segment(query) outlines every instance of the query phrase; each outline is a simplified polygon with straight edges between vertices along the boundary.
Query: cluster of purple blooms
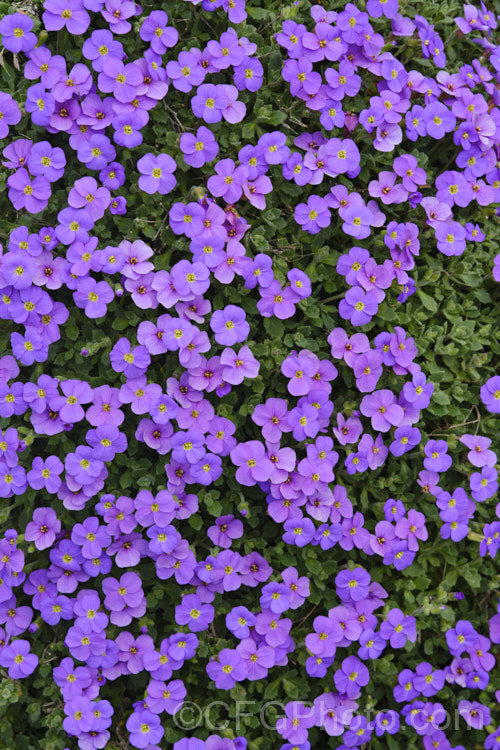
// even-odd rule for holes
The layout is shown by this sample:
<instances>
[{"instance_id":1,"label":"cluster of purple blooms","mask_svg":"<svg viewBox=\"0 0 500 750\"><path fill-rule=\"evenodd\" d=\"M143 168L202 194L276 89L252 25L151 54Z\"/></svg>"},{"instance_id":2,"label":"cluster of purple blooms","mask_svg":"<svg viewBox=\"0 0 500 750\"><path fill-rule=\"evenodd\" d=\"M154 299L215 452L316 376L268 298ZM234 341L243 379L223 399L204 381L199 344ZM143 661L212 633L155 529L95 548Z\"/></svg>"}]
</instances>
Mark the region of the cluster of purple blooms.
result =
<instances>
[{"instance_id":1,"label":"cluster of purple blooms","mask_svg":"<svg viewBox=\"0 0 500 750\"><path fill-rule=\"evenodd\" d=\"M320 115L320 123L326 131L343 126L350 135L359 127L371 134L375 150L391 153L405 138L415 142L425 138L439 140L450 134L459 150L454 160L457 169L445 170L434 180L434 190L424 196L421 191L430 189L425 172L411 153L396 156L392 171L383 171L368 186L369 195L386 205L408 203L413 211L425 212L425 223L433 231L437 249L446 256L462 255L468 242L481 242L485 237L479 226L469 222L462 223L454 213L475 203L483 207L500 201L500 177L497 160L500 132L499 92L500 67L495 47L487 37L473 40L492 52L490 59L493 71L477 59L451 74L441 69L434 78L406 68L385 46L385 38L374 30L368 16L390 18L392 34L397 38L412 36L417 29L424 57L432 57L435 66L443 69L446 63L442 39L421 15L412 21L399 15L397 1L384 3L372 0L364 13L349 2L341 12L325 11L318 5L311 10L315 30L287 19L276 39L288 56L281 75L290 85L290 94L304 102L304 106ZM413 222L387 224L384 238L391 257L378 264L363 248L354 248L366 259L348 283L352 286L338 312L356 326L368 323L394 280L404 288L398 300L403 303L416 289L408 274L420 249L418 224ZM328 138L320 131L295 138L295 145L306 152L304 157L295 151L283 165L283 176L301 185L320 185L326 177L334 178L345 173L351 179L360 173L360 153L353 138ZM331 209L337 209L344 233L359 240L369 237L372 227L382 226L386 220L375 200L365 201L361 194L337 184L325 196L313 195L296 207L295 218L302 230L314 234L331 225ZM347 103L369 82L368 73L376 79L377 96L371 97L369 107L356 112ZM489 35L496 26L495 15L474 10L482 20L476 27ZM351 317L351 309L359 301L363 306L361 314ZM461 18L456 20L461 30L465 22Z\"/></svg>"},{"instance_id":2,"label":"cluster of purple blooms","mask_svg":"<svg viewBox=\"0 0 500 750\"><path fill-rule=\"evenodd\" d=\"M232 420L216 414L221 398L260 373L244 308L233 304L214 310L206 295L213 281L229 286L239 276L246 290L257 290L259 316L287 320L313 291L307 274L293 267L280 282L268 254L249 255L243 241L250 225L233 205L246 199L254 209L265 210L273 173L300 186L330 184L326 196L311 194L293 213L303 231L316 234L329 227L336 209L345 234L361 242L383 225L386 257L376 259L358 245L341 254L336 269L350 287L339 306L339 316L356 327L371 323L394 280L403 290L398 299L402 303L417 289L409 274L420 251L422 225L432 230L439 253L462 255L468 242L484 240L480 226L460 220L459 209L499 202L500 55L489 39L496 16L468 5L457 22L462 33L479 30L493 70L478 60L453 74L445 72L444 44L432 25L419 15L412 21L399 14L397 0L368 0L365 13L349 2L339 13L312 7L313 31L288 19L275 39L288 55L281 76L327 132L343 126L345 137L328 138L320 131L298 135L291 150L284 132L272 131L215 163L202 198L169 203L168 222L174 235L188 239L191 257L156 271L151 247L138 238L100 248L92 229L106 215L127 212L121 149L139 147L152 110L172 89L191 96L192 114L205 124L179 138L184 164L198 170L215 161L221 149L209 125L241 122L247 113L238 92L258 92L265 73L255 45L230 28L201 49L189 48L162 60L180 37L163 10L151 12L140 24L140 39L148 45L143 57L130 61L116 36L127 34L143 9L129 0L44 0L44 29L83 36L95 17L109 25L84 38L81 62L68 69L65 59L38 42L31 18L17 12L0 20L4 49L25 56L24 77L31 82L23 105L33 124L53 135L66 135L60 148L45 140L14 139L1 150L13 209L37 215L49 205L53 183L63 179L71 151L86 174L73 182L55 224L32 232L23 224L11 231L0 265L0 318L23 328L11 332L11 353L0 359L0 418L28 416L35 434L50 436L89 424L80 444L64 456L35 457L29 469L19 462L26 445L15 425L0 432L0 498L21 496L30 488L62 501L69 512L92 506L92 513L66 531L51 505L37 506L21 540L12 529L0 540L0 664L14 680L31 675L39 663L24 635L41 625L67 624L64 645L68 652L52 671L65 705L64 729L83 750L98 750L108 743L114 708L99 692L106 682L142 672L150 674L145 698L135 702L126 723L131 746L155 750L163 737L162 715L180 711L188 692L177 672L196 656L201 637L214 623L217 598L245 587L259 590L259 607L233 606L225 618L226 629L237 643L210 657L205 670L218 689L229 690L240 682L261 680L276 666L286 666L296 648L290 616L310 595L309 580L292 566L275 572L261 554L234 552L232 542L243 537L244 523L231 514L219 517L205 533L217 550L200 560L177 526L200 509L193 486L210 487L231 463L241 487L257 486L265 494L268 516L283 527L284 544L360 551L399 571L409 567L428 536L425 514L391 497L384 505L384 517L370 530L333 471L347 445L343 468L348 475L379 469L390 455L398 458L420 446L419 414L429 406L434 388L416 362L417 345L400 325L373 338L336 327L327 338L332 357L351 369L361 396L359 408L333 415L332 384L339 374L334 364L306 349L291 352L280 364L292 399L268 398L250 413L263 438L238 442ZM447 683L483 691L494 664L489 642L500 643L500 613L490 619L490 640L461 620L445 634L452 661L443 671L426 662L400 673L393 697L403 709L378 712L372 722L355 713L370 676L367 662L417 639L416 619L393 607L376 617L388 594L361 566L338 571L334 584L341 604L316 617L305 641L307 675L316 679L332 673L335 692L321 693L310 707L292 700L276 727L287 749L309 750L308 730L316 725L351 748L400 729L400 714L431 749L452 747L441 729L444 707L429 701ZM55 295L60 288L71 290L74 303L89 319L103 318L116 297L125 296L139 310L167 310L109 345L109 363L121 384L92 387L85 381L40 375L35 382L16 379L22 368L45 362L71 312ZM468 489L443 490L438 484L452 463L446 440L427 440L419 483L423 491L435 497L442 538L459 542L467 536L476 507L497 493L496 457L486 436L462 435L472 468ZM402 153L367 186L368 198L331 181L342 175L355 180L364 165L354 136L357 126L371 136L375 150L390 153L404 140L452 138L457 150L454 169L438 174L432 187L414 155ZM129 447L123 425L128 410L139 418L134 438L165 458L166 489L119 496L104 491L110 462ZM155 644L145 627L135 636L133 626L147 611L139 561L151 559L158 577L191 589L174 605L177 630ZM394 38L419 36L423 55L441 69L434 78L403 67L369 19L389 19ZM148 153L137 160L138 186L144 193L166 195L176 188L176 161L167 153ZM213 737L175 742L175 750L245 750L247 740ZM21 121L20 101L0 92L0 139ZM476 701L462 700L458 711L471 728L490 724L489 708ZM203 10L223 9L232 24L246 19L244 0L200 0ZM177 359L183 375L152 383L150 366L171 353ZM494 557L500 546L500 520L485 524L478 554ZM481 401L491 414L500 414L500 375L481 386ZM379 206L406 204L420 213L415 222L387 221ZM346 109L347 100L371 83L367 73L377 79L369 107L356 113ZM25 572L24 540L48 556L47 566ZM406 380L396 393L384 385L384 369ZM210 83L205 78L226 71L232 83ZM499 730L488 736L484 748L495 748ZM352 653L338 662L335 650L345 647ZM115 639L107 636L108 623L121 629ZM500 280L498 255L492 275Z\"/></svg>"}]
</instances>

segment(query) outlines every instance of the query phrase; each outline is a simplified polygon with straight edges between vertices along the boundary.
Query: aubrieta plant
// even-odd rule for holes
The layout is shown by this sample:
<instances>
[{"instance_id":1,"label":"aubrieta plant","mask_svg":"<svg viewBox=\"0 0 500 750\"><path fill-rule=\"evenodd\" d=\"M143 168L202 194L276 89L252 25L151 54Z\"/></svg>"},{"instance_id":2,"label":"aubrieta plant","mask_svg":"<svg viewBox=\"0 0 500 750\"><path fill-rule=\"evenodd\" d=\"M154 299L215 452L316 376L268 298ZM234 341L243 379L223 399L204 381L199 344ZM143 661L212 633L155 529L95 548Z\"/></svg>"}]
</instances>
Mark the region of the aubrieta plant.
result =
<instances>
[{"instance_id":1,"label":"aubrieta plant","mask_svg":"<svg viewBox=\"0 0 500 750\"><path fill-rule=\"evenodd\" d=\"M500 578L494 561L500 545L496 437L500 407L497 206L500 202L500 45L495 12L484 5L380 0L312 4L226 0L168 0L140 5L131 0L49 0L0 5L1 139L0 378L0 748L33 749L315 750L319 748L500 749L500 682L494 645L500 644Z\"/></svg>"}]
</instances>

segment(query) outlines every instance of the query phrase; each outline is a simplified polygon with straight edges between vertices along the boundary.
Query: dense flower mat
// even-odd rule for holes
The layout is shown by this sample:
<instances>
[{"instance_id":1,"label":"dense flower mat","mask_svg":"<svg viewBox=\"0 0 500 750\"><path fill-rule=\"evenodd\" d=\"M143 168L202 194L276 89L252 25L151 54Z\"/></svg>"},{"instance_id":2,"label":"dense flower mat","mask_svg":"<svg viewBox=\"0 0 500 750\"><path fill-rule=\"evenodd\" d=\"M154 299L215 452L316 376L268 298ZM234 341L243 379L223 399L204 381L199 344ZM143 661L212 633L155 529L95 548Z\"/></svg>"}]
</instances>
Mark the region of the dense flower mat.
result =
<instances>
[{"instance_id":1,"label":"dense flower mat","mask_svg":"<svg viewBox=\"0 0 500 750\"><path fill-rule=\"evenodd\" d=\"M500 684L496 652L500 637L500 580L495 562L500 536L495 439L500 411L499 227L495 208L500 202L500 46L495 11L477 4L364 0L323 4L205 0L134 3L130 0L27 0L0 4L0 199L1 203L0 312L0 747L18 750L120 749L231 750L345 748L500 749Z\"/></svg>"}]
</instances>

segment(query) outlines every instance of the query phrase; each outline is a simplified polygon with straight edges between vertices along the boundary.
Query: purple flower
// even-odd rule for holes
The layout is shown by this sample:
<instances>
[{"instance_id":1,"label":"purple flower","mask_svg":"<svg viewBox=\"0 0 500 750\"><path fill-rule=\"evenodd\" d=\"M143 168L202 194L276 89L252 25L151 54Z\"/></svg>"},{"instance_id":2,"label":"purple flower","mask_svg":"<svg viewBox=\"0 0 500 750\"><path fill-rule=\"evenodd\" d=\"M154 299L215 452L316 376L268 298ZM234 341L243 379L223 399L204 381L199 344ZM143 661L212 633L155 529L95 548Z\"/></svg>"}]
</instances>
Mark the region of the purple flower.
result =
<instances>
[{"instance_id":1,"label":"purple flower","mask_svg":"<svg viewBox=\"0 0 500 750\"><path fill-rule=\"evenodd\" d=\"M375 351L370 351L365 354L358 355L354 361L354 372L356 379L356 384L359 391L364 393L374 390L382 373L382 354Z\"/></svg>"},{"instance_id":2,"label":"purple flower","mask_svg":"<svg viewBox=\"0 0 500 750\"><path fill-rule=\"evenodd\" d=\"M469 726L475 729L482 729L491 723L490 709L486 706L476 701L471 702L467 700L461 700L458 705L458 709L459 713Z\"/></svg>"},{"instance_id":3,"label":"purple flower","mask_svg":"<svg viewBox=\"0 0 500 750\"><path fill-rule=\"evenodd\" d=\"M130 741L133 746L142 749L154 745L161 740L164 734L164 729L161 723L160 717L148 710L144 709L132 714L128 719L125 726L130 734Z\"/></svg>"},{"instance_id":4,"label":"purple flower","mask_svg":"<svg viewBox=\"0 0 500 750\"><path fill-rule=\"evenodd\" d=\"M154 713L159 715L164 711L171 715L175 715L181 708L184 700L187 694L187 691L182 680L173 680L166 684L158 680L153 680L148 684L146 701L149 708Z\"/></svg>"},{"instance_id":5,"label":"purple flower","mask_svg":"<svg viewBox=\"0 0 500 750\"><path fill-rule=\"evenodd\" d=\"M387 615L387 620L383 621L380 626L380 634L385 640L389 640L392 648L402 648L405 644L408 638L411 642L415 642L417 636L416 629L416 621L414 617L409 616L405 616L401 610L394 608L389 611Z\"/></svg>"},{"instance_id":6,"label":"purple flower","mask_svg":"<svg viewBox=\"0 0 500 750\"><path fill-rule=\"evenodd\" d=\"M77 149L77 157L79 161L86 165L88 169L100 171L106 167L109 163L115 159L116 155L116 151L114 147L107 136L98 134L91 134L88 140L81 141Z\"/></svg>"},{"instance_id":7,"label":"purple flower","mask_svg":"<svg viewBox=\"0 0 500 750\"><path fill-rule=\"evenodd\" d=\"M428 533L425 524L425 518L424 514L412 509L408 512L408 516L398 519L395 530L396 535L401 539L407 540L409 549L413 551L419 550L418 539L425 541L428 537Z\"/></svg>"},{"instance_id":8,"label":"purple flower","mask_svg":"<svg viewBox=\"0 0 500 750\"><path fill-rule=\"evenodd\" d=\"M264 445L258 441L252 440L245 443L241 443L230 452L231 460L234 465L238 467L236 473L236 480L241 484L247 486L251 486L259 482L263 482L268 480L274 468L272 463L267 457Z\"/></svg>"},{"instance_id":9,"label":"purple flower","mask_svg":"<svg viewBox=\"0 0 500 750\"><path fill-rule=\"evenodd\" d=\"M99 29L92 32L91 37L85 40L82 47L82 51L85 58L92 61L92 66L96 72L102 72L102 62L107 57L114 57L120 59L124 56L122 43L114 39L113 35L109 29ZM30 58L33 59L33 53Z\"/></svg>"},{"instance_id":10,"label":"purple flower","mask_svg":"<svg viewBox=\"0 0 500 750\"><path fill-rule=\"evenodd\" d=\"M131 28L131 24L126 19L136 15L139 8L135 3L130 0L105 0L105 6L101 11L104 18L108 23L112 32L116 34L125 34L129 32Z\"/></svg>"},{"instance_id":11,"label":"purple flower","mask_svg":"<svg viewBox=\"0 0 500 750\"><path fill-rule=\"evenodd\" d=\"M206 71L195 54L185 51L181 51L178 56L177 60L171 60L167 63L166 70L168 76L176 89L188 93L193 87L202 84L205 78ZM181 140L186 135L182 134Z\"/></svg>"},{"instance_id":12,"label":"purple flower","mask_svg":"<svg viewBox=\"0 0 500 750\"><path fill-rule=\"evenodd\" d=\"M114 299L114 293L109 284L105 281L96 281L91 277L87 277L79 280L78 289L72 294L77 307L84 309L86 316L91 319L103 317L107 311L107 305Z\"/></svg>"},{"instance_id":13,"label":"purple flower","mask_svg":"<svg viewBox=\"0 0 500 750\"><path fill-rule=\"evenodd\" d=\"M480 396L482 402L490 413L496 414L500 414L500 376L495 375L488 380L480 389Z\"/></svg>"},{"instance_id":14,"label":"purple flower","mask_svg":"<svg viewBox=\"0 0 500 750\"><path fill-rule=\"evenodd\" d=\"M296 295L289 287L282 289L280 283L276 280L264 288L260 286L259 291L261 298L257 303L257 308L263 317L270 317L274 316L282 320L292 317L295 313L295 305L297 301Z\"/></svg>"},{"instance_id":15,"label":"purple flower","mask_svg":"<svg viewBox=\"0 0 500 750\"><path fill-rule=\"evenodd\" d=\"M360 692L360 688L367 685L370 679L369 672L366 666L355 656L350 656L342 661L341 668L336 671L334 675L335 686L340 693L344 693L350 698L355 698L359 696Z\"/></svg>"},{"instance_id":16,"label":"purple flower","mask_svg":"<svg viewBox=\"0 0 500 750\"><path fill-rule=\"evenodd\" d=\"M52 546L61 528L61 524L55 512L52 508L40 507L33 510L33 520L28 523L25 532L25 540L34 542L37 549L42 550ZM59 473L62 471L63 466L59 459L57 460L61 466Z\"/></svg>"},{"instance_id":17,"label":"purple flower","mask_svg":"<svg viewBox=\"0 0 500 750\"><path fill-rule=\"evenodd\" d=\"M247 668L245 663L237 651L227 648L219 653L217 661L210 661L206 667L206 671L210 679L214 680L217 688L227 690L233 687L235 683L244 680L247 674Z\"/></svg>"},{"instance_id":18,"label":"purple flower","mask_svg":"<svg viewBox=\"0 0 500 750\"><path fill-rule=\"evenodd\" d=\"M301 203L296 206L294 215L297 223L301 226L303 230L312 234L317 234L324 228L328 227L331 222L331 215L326 200L316 195L312 195L308 198L307 203Z\"/></svg>"},{"instance_id":19,"label":"purple flower","mask_svg":"<svg viewBox=\"0 0 500 750\"><path fill-rule=\"evenodd\" d=\"M45 460L38 456L33 459L32 468L27 474L27 479L31 487L38 490L43 488L51 494L56 494L61 485L62 481L59 476L62 472L64 467L58 456L50 456ZM33 514L37 513L38 508ZM60 529L60 523L58 522Z\"/></svg>"},{"instance_id":20,"label":"purple flower","mask_svg":"<svg viewBox=\"0 0 500 750\"><path fill-rule=\"evenodd\" d=\"M242 308L232 305L228 305L222 310L216 310L212 315L210 325L215 334L215 338L218 343L224 346L231 346L246 339L250 331L250 326L246 319L246 315Z\"/></svg>"},{"instance_id":21,"label":"purple flower","mask_svg":"<svg viewBox=\"0 0 500 750\"><path fill-rule=\"evenodd\" d=\"M0 113L2 116L0 119L0 138L5 138L9 132L9 125L15 125L19 123L21 118L21 113L18 105L15 101L9 94L0 91ZM13 16L7 16L3 19L10 18ZM4 155L6 150L4 149Z\"/></svg>"},{"instance_id":22,"label":"purple flower","mask_svg":"<svg viewBox=\"0 0 500 750\"><path fill-rule=\"evenodd\" d=\"M241 538L243 534L243 525L241 521L237 519L235 519L233 515L220 516L216 521L216 524L208 529L207 534L213 543L219 546L227 549L231 546L233 539Z\"/></svg>"},{"instance_id":23,"label":"purple flower","mask_svg":"<svg viewBox=\"0 0 500 750\"><path fill-rule=\"evenodd\" d=\"M289 432L291 429L288 423L287 416L287 403L285 399L269 398L265 404L260 404L256 406L252 414L252 420L262 428L262 435L266 441L275 442L279 442L282 432Z\"/></svg>"},{"instance_id":24,"label":"purple flower","mask_svg":"<svg viewBox=\"0 0 500 750\"><path fill-rule=\"evenodd\" d=\"M182 134L180 140L180 147L183 153L184 161L192 167L199 168L205 164L211 162L217 155L219 151L219 146L212 132L204 126L200 126L195 134L187 133Z\"/></svg>"},{"instance_id":25,"label":"purple flower","mask_svg":"<svg viewBox=\"0 0 500 750\"><path fill-rule=\"evenodd\" d=\"M94 221L85 210L68 207L58 213L58 224L56 228L57 239L65 245L70 245L76 240L83 243L88 242L89 238L88 232L94 225Z\"/></svg>"},{"instance_id":26,"label":"purple flower","mask_svg":"<svg viewBox=\"0 0 500 750\"><path fill-rule=\"evenodd\" d=\"M97 477L99 477L104 466L103 462L95 459L93 451L90 447L82 446L78 446L74 453L67 453L65 460L65 469L68 475L72 477L81 486L92 484Z\"/></svg>"},{"instance_id":27,"label":"purple flower","mask_svg":"<svg viewBox=\"0 0 500 750\"><path fill-rule=\"evenodd\" d=\"M459 441L466 446L469 450L467 457L469 462L474 466L480 468L486 466L491 468L496 464L497 456L495 452L489 449L491 443L491 439L478 435L472 435L466 434L459 438Z\"/></svg>"},{"instance_id":28,"label":"purple flower","mask_svg":"<svg viewBox=\"0 0 500 750\"><path fill-rule=\"evenodd\" d=\"M222 112L229 104L229 98L223 85L203 84L198 87L196 94L191 100L191 105L193 113L196 117L202 117L207 123L212 124L218 122L222 119Z\"/></svg>"},{"instance_id":29,"label":"purple flower","mask_svg":"<svg viewBox=\"0 0 500 750\"><path fill-rule=\"evenodd\" d=\"M421 434L419 428L413 428L408 425L402 425L395 430L394 435L394 440L389 447L391 454L398 457L411 450L419 444L421 439Z\"/></svg>"},{"instance_id":30,"label":"purple flower","mask_svg":"<svg viewBox=\"0 0 500 750\"><path fill-rule=\"evenodd\" d=\"M429 471L441 473L446 471L452 466L452 458L447 454L448 446L445 440L429 440L425 445L424 450L426 458L424 460L424 468Z\"/></svg>"},{"instance_id":31,"label":"purple flower","mask_svg":"<svg viewBox=\"0 0 500 750\"><path fill-rule=\"evenodd\" d=\"M401 185L396 185L397 176L394 172L380 171L378 181L370 181L368 188L370 196L379 198L385 205L401 203L405 201L408 193L406 189Z\"/></svg>"},{"instance_id":32,"label":"purple flower","mask_svg":"<svg viewBox=\"0 0 500 750\"><path fill-rule=\"evenodd\" d=\"M435 139L442 139L446 133L453 131L456 125L456 116L442 103L436 101L425 108L423 114L423 119L426 129L428 135Z\"/></svg>"},{"instance_id":33,"label":"purple flower","mask_svg":"<svg viewBox=\"0 0 500 750\"><path fill-rule=\"evenodd\" d=\"M46 207L51 193L50 183L46 177L40 175L31 179L26 169L21 168L7 178L7 184L9 197L16 211L25 208L30 213L38 213Z\"/></svg>"},{"instance_id":34,"label":"purple flower","mask_svg":"<svg viewBox=\"0 0 500 750\"><path fill-rule=\"evenodd\" d=\"M287 740L295 745L302 747L308 747L310 743L307 743L308 729L315 724L317 707L307 706L297 700L286 704L285 711L285 716L278 719L276 723L276 730Z\"/></svg>"},{"instance_id":35,"label":"purple flower","mask_svg":"<svg viewBox=\"0 0 500 750\"><path fill-rule=\"evenodd\" d=\"M245 56L239 65L234 66L233 80L239 91L248 90L254 93L261 88L263 80L264 70L261 62L257 59Z\"/></svg>"},{"instance_id":36,"label":"purple flower","mask_svg":"<svg viewBox=\"0 0 500 750\"><path fill-rule=\"evenodd\" d=\"M43 362L47 359L49 346L48 344L37 331L34 327L26 327L24 335L15 332L11 334L10 340L13 353L17 360L24 365L31 365L35 362Z\"/></svg>"},{"instance_id":37,"label":"purple flower","mask_svg":"<svg viewBox=\"0 0 500 750\"><path fill-rule=\"evenodd\" d=\"M0 653L0 665L8 670L9 677L12 679L21 679L32 674L38 664L38 657L34 654L30 653L30 645L28 641L21 639L16 639L8 645L4 646Z\"/></svg>"},{"instance_id":38,"label":"purple flower","mask_svg":"<svg viewBox=\"0 0 500 750\"><path fill-rule=\"evenodd\" d=\"M244 166L235 166L233 159L223 159L216 164L215 169L216 175L212 175L207 182L207 187L214 196L219 197L223 197L227 203L234 203L238 201L242 194L243 190L242 186L248 175L248 169Z\"/></svg>"},{"instance_id":39,"label":"purple flower","mask_svg":"<svg viewBox=\"0 0 500 750\"><path fill-rule=\"evenodd\" d=\"M397 404L394 394L389 389L382 389L366 396L362 400L360 407L361 413L365 416L370 417L373 429L382 432L386 432L390 430L391 426L398 426L402 421L404 414L402 407Z\"/></svg>"},{"instance_id":40,"label":"purple flower","mask_svg":"<svg viewBox=\"0 0 500 750\"><path fill-rule=\"evenodd\" d=\"M477 641L478 635L471 623L465 620L458 620L454 628L452 628L446 631L446 640L451 656L460 656L465 650L472 651Z\"/></svg>"},{"instance_id":41,"label":"purple flower","mask_svg":"<svg viewBox=\"0 0 500 750\"><path fill-rule=\"evenodd\" d=\"M425 697L430 697L434 695L442 689L445 682L445 674L443 670L433 670L431 663L423 662L417 665L413 679L413 686Z\"/></svg>"},{"instance_id":42,"label":"purple flower","mask_svg":"<svg viewBox=\"0 0 500 750\"><path fill-rule=\"evenodd\" d=\"M188 594L183 597L182 603L175 608L175 621L181 625L187 625L192 632L200 632L207 629L209 625L213 620L215 615L215 611L212 605L203 603L199 596L195 594Z\"/></svg>"},{"instance_id":43,"label":"purple flower","mask_svg":"<svg viewBox=\"0 0 500 750\"><path fill-rule=\"evenodd\" d=\"M472 497L476 501L481 502L494 496L498 490L498 481L497 483L498 473L494 468L486 467L481 469L481 473L475 472L470 476L470 485Z\"/></svg>"},{"instance_id":44,"label":"purple flower","mask_svg":"<svg viewBox=\"0 0 500 750\"><path fill-rule=\"evenodd\" d=\"M42 17L44 27L48 31L57 31L65 27L70 34L79 36L84 34L90 24L90 16L83 7L80 0L45 0L44 6L45 10Z\"/></svg>"},{"instance_id":45,"label":"purple flower","mask_svg":"<svg viewBox=\"0 0 500 750\"><path fill-rule=\"evenodd\" d=\"M163 55L169 47L175 46L178 39L178 33L173 27L167 28L168 18L167 13L161 10L151 12L146 18L141 25L140 36L144 41L149 41L152 50L159 55Z\"/></svg>"},{"instance_id":46,"label":"purple flower","mask_svg":"<svg viewBox=\"0 0 500 750\"><path fill-rule=\"evenodd\" d=\"M355 286L347 291L345 297L339 304L339 314L345 320L350 320L354 326L359 326L367 324L377 312L378 308L377 298L375 293L371 291L365 292L361 287Z\"/></svg>"},{"instance_id":47,"label":"purple flower","mask_svg":"<svg viewBox=\"0 0 500 750\"><path fill-rule=\"evenodd\" d=\"M220 363L223 368L222 373L223 382L233 385L237 385L242 383L244 378L253 378L257 377L261 365L254 357L248 346L242 346L237 354L233 349L224 349L221 355Z\"/></svg>"},{"instance_id":48,"label":"purple flower","mask_svg":"<svg viewBox=\"0 0 500 750\"><path fill-rule=\"evenodd\" d=\"M185 299L189 299L198 295L203 295L209 287L210 283L210 274L209 270L203 263L197 262L192 263L186 260L181 260L172 267L172 280L176 290Z\"/></svg>"},{"instance_id":49,"label":"purple flower","mask_svg":"<svg viewBox=\"0 0 500 750\"><path fill-rule=\"evenodd\" d=\"M33 25L33 21L30 17L23 13L17 12L11 15L7 15L2 18L0 22L0 34L2 37L2 44L8 50L14 53L24 52L25 53L29 52L36 46L37 42L36 34L32 32Z\"/></svg>"},{"instance_id":50,"label":"purple flower","mask_svg":"<svg viewBox=\"0 0 500 750\"><path fill-rule=\"evenodd\" d=\"M64 396L58 396L53 399L51 404L60 415L65 422L72 423L80 421L84 418L84 411L81 404L86 404L92 402L92 390L88 383L84 381L70 379L62 382L60 386Z\"/></svg>"},{"instance_id":51,"label":"purple flower","mask_svg":"<svg viewBox=\"0 0 500 750\"><path fill-rule=\"evenodd\" d=\"M176 178L172 175L176 168L176 164L172 157L167 154L160 154L156 157L150 153L140 158L136 164L141 175L138 182L140 189L150 194L158 192L162 195L169 193L174 188L177 183Z\"/></svg>"},{"instance_id":52,"label":"purple flower","mask_svg":"<svg viewBox=\"0 0 500 750\"><path fill-rule=\"evenodd\" d=\"M52 147L48 141L41 141L34 144L28 157L27 163L29 171L33 175L42 175L52 182L56 181L63 176L66 163L66 159L63 149L56 147Z\"/></svg>"},{"instance_id":53,"label":"purple flower","mask_svg":"<svg viewBox=\"0 0 500 750\"><path fill-rule=\"evenodd\" d=\"M312 521L307 518L292 518L284 522L284 528L283 541L288 544L295 545L299 547L304 547L310 543L314 537L316 529Z\"/></svg>"},{"instance_id":54,"label":"purple flower","mask_svg":"<svg viewBox=\"0 0 500 750\"><path fill-rule=\"evenodd\" d=\"M147 369L151 361L150 354L144 346L138 346L132 349L129 340L122 336L116 343L109 354L112 368L116 372L123 372L127 378L132 378L142 376Z\"/></svg>"}]
</instances>

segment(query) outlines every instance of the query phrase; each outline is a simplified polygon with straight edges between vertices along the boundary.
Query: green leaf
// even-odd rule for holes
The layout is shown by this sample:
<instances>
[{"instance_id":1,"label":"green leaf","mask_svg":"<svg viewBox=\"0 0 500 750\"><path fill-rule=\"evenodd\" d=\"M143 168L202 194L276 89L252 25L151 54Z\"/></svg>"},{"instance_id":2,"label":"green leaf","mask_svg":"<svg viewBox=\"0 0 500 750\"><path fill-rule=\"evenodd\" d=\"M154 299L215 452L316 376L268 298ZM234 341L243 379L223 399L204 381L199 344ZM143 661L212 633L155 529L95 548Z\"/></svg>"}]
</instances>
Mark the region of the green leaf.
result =
<instances>
[{"instance_id":1,"label":"green leaf","mask_svg":"<svg viewBox=\"0 0 500 750\"><path fill-rule=\"evenodd\" d=\"M417 289L417 294L425 308L431 312L436 313L438 309L437 301L420 289Z\"/></svg>"}]
</instances>

